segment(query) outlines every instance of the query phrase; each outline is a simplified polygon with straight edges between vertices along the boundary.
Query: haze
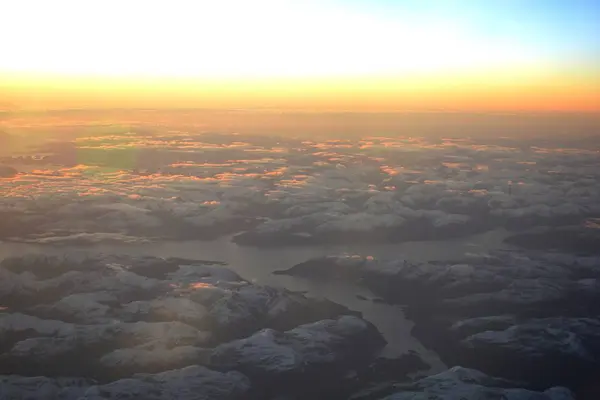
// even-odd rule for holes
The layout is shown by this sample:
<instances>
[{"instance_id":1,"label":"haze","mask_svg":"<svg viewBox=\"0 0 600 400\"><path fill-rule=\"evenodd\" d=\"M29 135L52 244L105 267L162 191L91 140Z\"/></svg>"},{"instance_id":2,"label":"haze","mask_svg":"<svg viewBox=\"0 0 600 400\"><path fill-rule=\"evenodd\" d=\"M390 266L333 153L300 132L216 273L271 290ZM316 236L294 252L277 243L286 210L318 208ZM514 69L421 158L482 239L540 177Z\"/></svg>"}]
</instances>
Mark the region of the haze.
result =
<instances>
[{"instance_id":1,"label":"haze","mask_svg":"<svg viewBox=\"0 0 600 400\"><path fill-rule=\"evenodd\" d=\"M598 400L600 396L600 209L599 2L543 0L308 0L304 1L23 0L3 2L0 11L0 351L0 400L423 400Z\"/></svg>"},{"instance_id":2,"label":"haze","mask_svg":"<svg viewBox=\"0 0 600 400\"><path fill-rule=\"evenodd\" d=\"M243 108L258 107L348 111L457 110L462 111L599 111L599 5L596 1L494 1L486 2L406 1L234 1L95 1L83 2L67 0L47 1L26 0L8 3L3 10L4 19L0 33L5 38L0 61L0 87L4 101L18 108L53 109L59 108L170 107Z\"/></svg>"}]
</instances>

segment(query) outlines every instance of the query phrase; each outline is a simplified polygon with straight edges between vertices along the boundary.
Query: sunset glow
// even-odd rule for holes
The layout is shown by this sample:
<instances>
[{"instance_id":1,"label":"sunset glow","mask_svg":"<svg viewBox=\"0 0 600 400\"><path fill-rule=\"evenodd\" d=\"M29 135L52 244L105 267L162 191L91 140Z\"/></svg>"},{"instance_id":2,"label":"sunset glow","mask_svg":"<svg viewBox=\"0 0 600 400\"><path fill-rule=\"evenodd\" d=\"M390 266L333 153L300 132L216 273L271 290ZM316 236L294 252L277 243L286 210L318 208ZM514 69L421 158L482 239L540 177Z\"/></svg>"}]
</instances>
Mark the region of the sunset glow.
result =
<instances>
[{"instance_id":1,"label":"sunset glow","mask_svg":"<svg viewBox=\"0 0 600 400\"><path fill-rule=\"evenodd\" d=\"M3 101L25 108L100 107L126 106L155 107L272 107L363 110L372 111L414 109L569 110L588 111L600 109L598 21L592 15L600 9L594 2L528 1L524 2L360 1L188 1L47 1L25 0L6 4L0 33L5 39L0 60L0 88L5 94Z\"/></svg>"}]
</instances>

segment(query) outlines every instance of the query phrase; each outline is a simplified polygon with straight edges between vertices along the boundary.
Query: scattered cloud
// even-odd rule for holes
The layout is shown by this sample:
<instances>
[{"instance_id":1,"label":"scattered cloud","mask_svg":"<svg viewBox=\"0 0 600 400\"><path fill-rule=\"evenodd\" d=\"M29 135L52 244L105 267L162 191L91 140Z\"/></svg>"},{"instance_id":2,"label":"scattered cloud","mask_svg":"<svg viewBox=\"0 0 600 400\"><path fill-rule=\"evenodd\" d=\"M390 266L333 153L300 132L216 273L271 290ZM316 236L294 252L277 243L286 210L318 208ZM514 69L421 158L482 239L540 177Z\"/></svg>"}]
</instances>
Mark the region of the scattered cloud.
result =
<instances>
[{"instance_id":1,"label":"scattered cloud","mask_svg":"<svg viewBox=\"0 0 600 400\"><path fill-rule=\"evenodd\" d=\"M374 136L349 140L303 140L261 137L191 135L185 132L136 134L128 132L76 137L69 146L54 146L49 159L32 161L13 176L2 179L0 187L0 210L20 210L14 215L25 224L35 220L44 237L32 236L22 239L42 243L77 241L124 240L152 237L161 233L159 226L171 226L161 234L169 235L195 227L211 228L215 235L249 228L261 232L315 233L393 229L417 223L427 223L434 229L457 225L482 224L485 218L541 221L569 217L589 217L600 211L597 201L600 196L600 152L586 145L581 148L527 147L514 142L466 139L436 139ZM125 163L121 156L124 149L132 149L137 153ZM66 152L82 153L77 157L62 157Z\"/></svg>"}]
</instances>

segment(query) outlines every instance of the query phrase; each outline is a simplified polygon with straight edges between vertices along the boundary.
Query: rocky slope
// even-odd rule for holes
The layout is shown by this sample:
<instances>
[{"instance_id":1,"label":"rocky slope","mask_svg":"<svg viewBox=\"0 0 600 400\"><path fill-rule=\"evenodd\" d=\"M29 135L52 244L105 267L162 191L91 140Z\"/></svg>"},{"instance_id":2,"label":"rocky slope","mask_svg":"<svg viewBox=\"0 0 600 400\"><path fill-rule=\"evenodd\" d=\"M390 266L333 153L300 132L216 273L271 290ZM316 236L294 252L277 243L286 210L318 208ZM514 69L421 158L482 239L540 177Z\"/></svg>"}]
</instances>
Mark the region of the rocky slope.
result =
<instances>
[{"instance_id":1,"label":"rocky slope","mask_svg":"<svg viewBox=\"0 0 600 400\"><path fill-rule=\"evenodd\" d=\"M538 259L498 254L471 258L469 262L414 265L401 261L384 262L362 257L327 257L296 266L287 272L322 279L345 279L363 282L386 300L409 305L408 313L417 323L414 334L438 351L448 364L472 366L491 375L458 366L438 375L411 382L410 375L428 367L414 352L393 360L378 357L385 340L373 325L344 307L324 299L315 299L279 288L251 284L219 263L202 260L101 256L82 258L25 257L7 259L0 263L0 399L53 398L71 400L145 399L259 400L381 400L434 398L445 399L497 399L574 400L568 388L554 387L563 384L580 391L585 379L597 370L599 320L586 314L596 311L595 259ZM484 317L481 311L495 304L511 312ZM535 285L531 283L535 275L544 277ZM518 261L521 268L509 267ZM548 304L558 305L548 312Z\"/></svg>"},{"instance_id":2,"label":"rocky slope","mask_svg":"<svg viewBox=\"0 0 600 400\"><path fill-rule=\"evenodd\" d=\"M251 284L218 263L196 260L100 256L89 258L28 257L4 259L0 264L0 399L52 398L71 399L117 399L126 395L138 399L269 399L284 395L308 395L307 388L320 395L310 381L327 376L331 386L327 393L337 397L339 384L343 381L357 387L363 384L369 368L377 363L377 353L386 343L375 327L344 307L325 299L308 298L301 294L278 288ZM417 361L403 364L405 371L426 367Z\"/></svg>"},{"instance_id":3,"label":"rocky slope","mask_svg":"<svg viewBox=\"0 0 600 400\"><path fill-rule=\"evenodd\" d=\"M588 391L600 371L600 318L600 259L592 256L577 256L554 254L496 252L483 255L470 255L461 260L416 264L401 260L382 261L368 257L352 256L328 257L310 260L280 272L317 279L347 279L362 283L389 302L407 305L406 314L417 323L412 333L424 343L438 352L446 364L470 366L496 376L520 380L537 389L543 389L556 385L565 385L575 390Z\"/></svg>"},{"instance_id":4,"label":"rocky slope","mask_svg":"<svg viewBox=\"0 0 600 400\"><path fill-rule=\"evenodd\" d=\"M494 400L498 399L509 400L574 400L573 392L563 387L553 387L541 392L529 390L518 387L519 384L501 379L490 377L478 371L460 367L456 367L436 375L427 377L410 384L398 385L392 394L381 399L384 400L423 400L427 399L446 400Z\"/></svg>"}]
</instances>

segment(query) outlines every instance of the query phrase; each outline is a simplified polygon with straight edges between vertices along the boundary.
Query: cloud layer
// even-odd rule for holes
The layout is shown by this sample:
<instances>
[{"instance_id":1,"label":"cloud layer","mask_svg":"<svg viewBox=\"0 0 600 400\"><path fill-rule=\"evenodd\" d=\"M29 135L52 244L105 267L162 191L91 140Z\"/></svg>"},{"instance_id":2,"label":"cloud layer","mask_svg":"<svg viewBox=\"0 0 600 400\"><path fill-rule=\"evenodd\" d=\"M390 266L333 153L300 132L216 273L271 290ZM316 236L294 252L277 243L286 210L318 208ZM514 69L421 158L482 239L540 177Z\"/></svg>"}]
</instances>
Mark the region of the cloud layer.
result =
<instances>
[{"instance_id":1,"label":"cloud layer","mask_svg":"<svg viewBox=\"0 0 600 400\"><path fill-rule=\"evenodd\" d=\"M72 141L45 147L48 156L41 160L12 159L11 165L22 172L0 179L0 213L9 219L1 237L44 243L148 240L152 238L212 238L224 234L246 231L238 240L243 243L266 244L274 240L316 242L359 240L390 240L435 239L478 232L502 226L527 228L539 225L563 225L581 223L585 218L600 216L600 149L585 143L567 148L549 142L536 146L512 140L432 139L376 136L347 140L311 140L261 136L207 134L127 132L101 136L80 137Z\"/></svg>"}]
</instances>

